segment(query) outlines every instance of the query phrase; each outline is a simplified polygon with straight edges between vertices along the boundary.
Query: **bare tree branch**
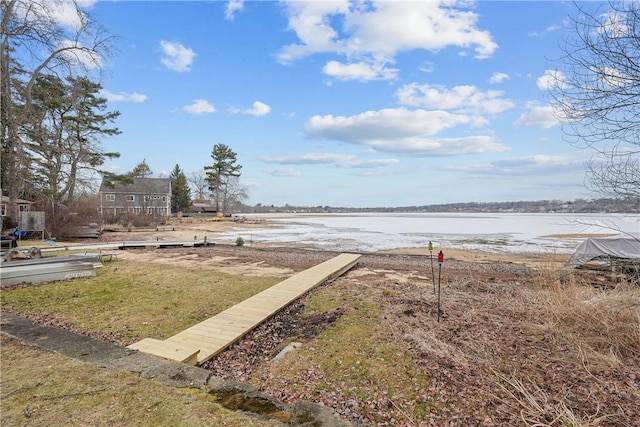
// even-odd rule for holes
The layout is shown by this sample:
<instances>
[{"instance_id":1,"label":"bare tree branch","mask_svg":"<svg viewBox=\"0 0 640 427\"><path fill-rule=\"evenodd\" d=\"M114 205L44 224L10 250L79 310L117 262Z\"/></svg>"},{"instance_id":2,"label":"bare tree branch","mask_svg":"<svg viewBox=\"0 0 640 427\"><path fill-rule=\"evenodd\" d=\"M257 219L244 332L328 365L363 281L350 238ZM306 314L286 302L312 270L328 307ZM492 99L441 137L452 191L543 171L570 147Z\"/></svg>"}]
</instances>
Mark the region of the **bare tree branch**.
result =
<instances>
[{"instance_id":1,"label":"bare tree branch","mask_svg":"<svg viewBox=\"0 0 640 427\"><path fill-rule=\"evenodd\" d=\"M552 103L557 117L563 122L564 137L571 144L593 150L596 154L587 167L588 187L595 192L622 198L636 198L640 197L640 90L640 3L636 0L623 2L612 2L605 6L599 4L592 10L586 9L594 4L577 6L577 14L572 18L573 33L563 40L563 56L556 61L562 66L555 74L556 80L551 88Z\"/></svg>"}]
</instances>

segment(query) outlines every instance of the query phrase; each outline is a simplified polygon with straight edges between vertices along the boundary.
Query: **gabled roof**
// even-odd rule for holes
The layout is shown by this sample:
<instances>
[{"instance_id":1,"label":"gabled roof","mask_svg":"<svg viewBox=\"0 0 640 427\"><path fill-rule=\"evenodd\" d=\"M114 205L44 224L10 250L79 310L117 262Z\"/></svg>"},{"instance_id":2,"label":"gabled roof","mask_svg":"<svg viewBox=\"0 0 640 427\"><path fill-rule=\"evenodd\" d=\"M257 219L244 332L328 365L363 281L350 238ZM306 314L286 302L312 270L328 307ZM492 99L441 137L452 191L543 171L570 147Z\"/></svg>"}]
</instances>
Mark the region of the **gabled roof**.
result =
<instances>
[{"instance_id":1,"label":"gabled roof","mask_svg":"<svg viewBox=\"0 0 640 427\"><path fill-rule=\"evenodd\" d=\"M134 178L133 184L127 184L125 185L116 183L113 188L106 185L104 179L100 188L100 193L151 194L171 194L171 186L169 178Z\"/></svg>"},{"instance_id":2,"label":"gabled roof","mask_svg":"<svg viewBox=\"0 0 640 427\"><path fill-rule=\"evenodd\" d=\"M16 199L16 202L19 204L33 204L34 202L22 199ZM1 198L1 202L4 203L9 203L9 196L2 196Z\"/></svg>"}]
</instances>

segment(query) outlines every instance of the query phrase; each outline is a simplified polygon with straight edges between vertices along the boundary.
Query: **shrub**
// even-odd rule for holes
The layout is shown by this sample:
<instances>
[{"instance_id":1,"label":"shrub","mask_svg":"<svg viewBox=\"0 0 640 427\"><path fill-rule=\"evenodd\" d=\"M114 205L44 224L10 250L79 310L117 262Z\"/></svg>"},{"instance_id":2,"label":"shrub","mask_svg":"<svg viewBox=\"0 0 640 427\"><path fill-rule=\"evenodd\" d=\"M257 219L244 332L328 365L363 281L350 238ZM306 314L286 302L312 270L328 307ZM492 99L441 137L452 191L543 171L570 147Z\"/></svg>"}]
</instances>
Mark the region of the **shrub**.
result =
<instances>
[{"instance_id":1,"label":"shrub","mask_svg":"<svg viewBox=\"0 0 640 427\"><path fill-rule=\"evenodd\" d=\"M240 235L236 240L235 244L237 245L235 246L244 246L245 243L243 238Z\"/></svg>"}]
</instances>

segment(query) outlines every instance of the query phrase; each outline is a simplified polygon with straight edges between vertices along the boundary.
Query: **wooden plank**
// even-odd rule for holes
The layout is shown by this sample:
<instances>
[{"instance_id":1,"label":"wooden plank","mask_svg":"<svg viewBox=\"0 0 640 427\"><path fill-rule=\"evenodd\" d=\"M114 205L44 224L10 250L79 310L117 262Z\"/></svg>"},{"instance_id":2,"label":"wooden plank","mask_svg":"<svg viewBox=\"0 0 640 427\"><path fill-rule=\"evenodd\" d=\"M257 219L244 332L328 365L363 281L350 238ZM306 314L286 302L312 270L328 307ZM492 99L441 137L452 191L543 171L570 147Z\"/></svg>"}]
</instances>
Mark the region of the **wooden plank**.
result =
<instances>
[{"instance_id":1,"label":"wooden plank","mask_svg":"<svg viewBox=\"0 0 640 427\"><path fill-rule=\"evenodd\" d=\"M199 347L180 345L150 338L146 338L127 347L144 353L162 357L166 359L177 361L191 365L197 365L197 355L200 351Z\"/></svg>"},{"instance_id":2,"label":"wooden plank","mask_svg":"<svg viewBox=\"0 0 640 427\"><path fill-rule=\"evenodd\" d=\"M182 332L190 331L196 334L200 334L204 335L209 334L220 337L230 338L236 335L241 334L252 328L251 325L249 325L242 327L229 327L228 325L216 324L218 325L211 324L209 325L195 325Z\"/></svg>"},{"instance_id":3,"label":"wooden plank","mask_svg":"<svg viewBox=\"0 0 640 427\"><path fill-rule=\"evenodd\" d=\"M158 356L165 357L174 353L179 353L187 350L197 348L196 356L198 365L204 363L240 339L248 332L315 287L344 273L354 266L361 256L356 254L341 254L316 266L299 273L239 303L208 319L194 325L162 342L166 346L161 346L156 343L150 342L139 347L159 352ZM137 345L151 339L146 339L128 347L138 349Z\"/></svg>"},{"instance_id":4,"label":"wooden plank","mask_svg":"<svg viewBox=\"0 0 640 427\"><path fill-rule=\"evenodd\" d=\"M211 335L205 335L188 332L182 332L171 337L164 341L168 343L176 343L187 346L192 346L200 348L207 347L224 346L228 342L230 338L223 338Z\"/></svg>"}]
</instances>

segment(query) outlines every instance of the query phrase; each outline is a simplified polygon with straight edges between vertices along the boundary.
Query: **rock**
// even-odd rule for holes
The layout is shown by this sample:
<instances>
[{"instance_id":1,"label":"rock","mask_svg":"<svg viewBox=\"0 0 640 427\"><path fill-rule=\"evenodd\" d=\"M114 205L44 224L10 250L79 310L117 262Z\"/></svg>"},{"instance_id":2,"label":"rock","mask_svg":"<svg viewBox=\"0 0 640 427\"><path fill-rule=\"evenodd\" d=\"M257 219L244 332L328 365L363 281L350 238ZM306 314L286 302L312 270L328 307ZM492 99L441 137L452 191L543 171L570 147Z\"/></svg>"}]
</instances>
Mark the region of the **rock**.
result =
<instances>
[{"instance_id":1,"label":"rock","mask_svg":"<svg viewBox=\"0 0 640 427\"><path fill-rule=\"evenodd\" d=\"M293 342L289 344L275 356L272 360L272 362L277 363L283 360L286 354L289 352L302 346L302 343L298 342Z\"/></svg>"}]
</instances>

